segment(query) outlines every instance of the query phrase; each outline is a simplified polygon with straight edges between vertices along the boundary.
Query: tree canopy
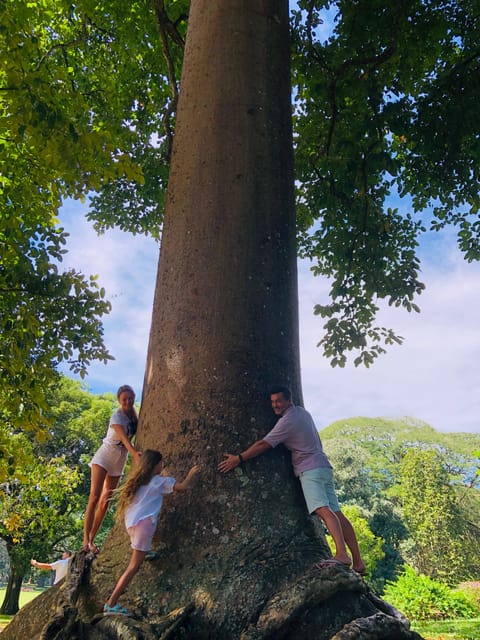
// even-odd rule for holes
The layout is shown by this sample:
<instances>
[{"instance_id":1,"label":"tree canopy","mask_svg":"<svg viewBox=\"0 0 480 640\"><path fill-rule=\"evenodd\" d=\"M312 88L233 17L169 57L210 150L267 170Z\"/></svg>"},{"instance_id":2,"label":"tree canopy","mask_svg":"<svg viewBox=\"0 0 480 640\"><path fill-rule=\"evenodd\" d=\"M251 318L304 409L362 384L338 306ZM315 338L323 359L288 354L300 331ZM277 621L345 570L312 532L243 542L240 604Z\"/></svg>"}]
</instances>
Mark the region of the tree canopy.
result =
<instances>
[{"instance_id":1,"label":"tree canopy","mask_svg":"<svg viewBox=\"0 0 480 640\"><path fill-rule=\"evenodd\" d=\"M299 254L312 260L314 273L331 279L330 300L320 300L314 311L326 320L320 343L333 365L344 366L350 351L358 352L354 363L369 365L388 343L402 342L392 329L374 325L379 300L418 312L417 297L425 286L419 279L418 243L423 229L457 225L459 246L468 261L480 257L478 101L480 90L477 2L448 0L329 1L301 0L291 4L292 62ZM26 3L4 0L0 17L0 97L1 253L0 276L2 326L0 352L8 418L25 426L35 422L51 370L65 360L82 375L93 358L108 360L99 320L110 308L94 278L71 271L61 273L60 266L66 238L55 217L65 198L92 198L88 215L100 232L114 225L134 233L160 235L189 4L187 0L140 2L39 0ZM404 199L393 206L392 197Z\"/></svg>"}]
</instances>

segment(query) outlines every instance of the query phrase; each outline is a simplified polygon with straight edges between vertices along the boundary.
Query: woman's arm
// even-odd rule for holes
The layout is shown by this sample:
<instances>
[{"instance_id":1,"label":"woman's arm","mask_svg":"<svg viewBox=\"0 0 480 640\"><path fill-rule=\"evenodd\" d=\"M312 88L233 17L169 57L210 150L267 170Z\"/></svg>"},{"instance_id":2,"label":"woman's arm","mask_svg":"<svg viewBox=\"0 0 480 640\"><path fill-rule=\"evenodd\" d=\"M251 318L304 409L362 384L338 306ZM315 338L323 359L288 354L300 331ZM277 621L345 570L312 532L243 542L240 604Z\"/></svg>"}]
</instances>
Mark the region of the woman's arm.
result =
<instances>
[{"instance_id":1,"label":"woman's arm","mask_svg":"<svg viewBox=\"0 0 480 640\"><path fill-rule=\"evenodd\" d=\"M118 424L112 424L110 425L115 432L118 438L133 457L135 461L138 461L139 455L140 457L140 452L135 449L130 440L126 434L123 426Z\"/></svg>"}]
</instances>

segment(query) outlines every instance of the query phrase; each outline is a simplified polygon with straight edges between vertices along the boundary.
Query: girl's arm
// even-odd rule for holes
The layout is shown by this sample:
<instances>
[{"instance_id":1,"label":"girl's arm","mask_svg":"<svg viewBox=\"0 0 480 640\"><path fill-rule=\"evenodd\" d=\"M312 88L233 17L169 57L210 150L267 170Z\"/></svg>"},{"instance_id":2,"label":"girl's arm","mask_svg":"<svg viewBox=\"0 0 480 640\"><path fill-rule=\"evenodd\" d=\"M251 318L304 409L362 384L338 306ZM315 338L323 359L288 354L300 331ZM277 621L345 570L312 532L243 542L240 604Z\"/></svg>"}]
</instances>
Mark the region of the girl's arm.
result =
<instances>
[{"instance_id":1,"label":"girl's arm","mask_svg":"<svg viewBox=\"0 0 480 640\"><path fill-rule=\"evenodd\" d=\"M131 443L125 432L124 427L118 424L112 424L111 426L119 439L132 456L136 463L141 453L135 449Z\"/></svg>"},{"instance_id":2,"label":"girl's arm","mask_svg":"<svg viewBox=\"0 0 480 640\"><path fill-rule=\"evenodd\" d=\"M200 472L200 465L194 465L189 471L187 475L184 480L180 482L176 482L173 488L174 491L178 492L182 492L187 490L193 479L195 475Z\"/></svg>"}]
</instances>

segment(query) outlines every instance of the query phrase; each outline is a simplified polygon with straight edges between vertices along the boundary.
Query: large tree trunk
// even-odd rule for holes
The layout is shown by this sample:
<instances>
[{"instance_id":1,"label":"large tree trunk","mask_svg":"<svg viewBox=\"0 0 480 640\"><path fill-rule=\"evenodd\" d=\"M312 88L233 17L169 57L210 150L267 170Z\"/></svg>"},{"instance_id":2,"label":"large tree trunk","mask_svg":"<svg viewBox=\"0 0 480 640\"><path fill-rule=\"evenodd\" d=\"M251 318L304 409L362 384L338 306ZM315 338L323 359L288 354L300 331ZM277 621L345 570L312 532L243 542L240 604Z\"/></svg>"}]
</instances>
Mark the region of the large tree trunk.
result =
<instances>
[{"instance_id":1,"label":"large tree trunk","mask_svg":"<svg viewBox=\"0 0 480 640\"><path fill-rule=\"evenodd\" d=\"M18 569L10 558L10 568L9 577L3 601L0 610L0 614L7 615L15 615L19 609L19 598L23 579L25 572Z\"/></svg>"},{"instance_id":2,"label":"large tree trunk","mask_svg":"<svg viewBox=\"0 0 480 640\"><path fill-rule=\"evenodd\" d=\"M329 638L344 628L347 637L414 638L398 615L377 601L357 574L345 569L317 570L312 564L327 554L322 539L309 516L285 451L272 451L223 477L215 471L224 451L237 452L266 433L273 423L267 387L279 382L292 386L295 402L301 402L297 312L296 267L287 0L192 0L160 261L142 403L139 437L141 448L159 448L165 456L165 473L181 478L193 463L201 463L203 472L190 493L167 498L154 543L159 558L143 565L122 601L145 621L93 619L127 562L129 550L123 526L117 525L92 567L89 580L58 610L67 622L46 625L52 601L37 606L41 618L25 637L33 638L43 626L43 638L153 638L229 639ZM77 632L71 625L71 606L78 608ZM7 627L6 640L28 626ZM358 617L357 627L347 626Z\"/></svg>"}]
</instances>

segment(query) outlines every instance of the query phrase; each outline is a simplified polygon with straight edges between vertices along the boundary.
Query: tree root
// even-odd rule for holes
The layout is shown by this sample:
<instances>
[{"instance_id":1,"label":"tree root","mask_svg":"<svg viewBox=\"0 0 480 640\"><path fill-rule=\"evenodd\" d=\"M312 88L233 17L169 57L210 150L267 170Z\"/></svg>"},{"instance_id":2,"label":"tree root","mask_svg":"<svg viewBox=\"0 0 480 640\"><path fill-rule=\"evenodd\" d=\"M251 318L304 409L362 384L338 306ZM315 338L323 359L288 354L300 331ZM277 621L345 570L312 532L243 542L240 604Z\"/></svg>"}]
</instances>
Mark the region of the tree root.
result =
<instances>
[{"instance_id":1,"label":"tree root","mask_svg":"<svg viewBox=\"0 0 480 640\"><path fill-rule=\"evenodd\" d=\"M185 607L177 609L158 619L154 624L147 621L140 621L129 617L115 616L102 617L95 625L94 635L88 636L93 640L111 639L120 640L167 640L171 638L177 628L188 616L194 608L193 603Z\"/></svg>"},{"instance_id":2,"label":"tree root","mask_svg":"<svg viewBox=\"0 0 480 640\"><path fill-rule=\"evenodd\" d=\"M180 624L185 620L195 607L192 602L186 607L177 609L153 621L140 620L132 617L118 615L106 616L99 614L87 621L81 619L76 604L80 594L82 584L89 570L94 557L92 553L80 550L72 559L67 576L57 603L55 614L42 629L38 640L113 640L168 640Z\"/></svg>"},{"instance_id":3,"label":"tree root","mask_svg":"<svg viewBox=\"0 0 480 640\"><path fill-rule=\"evenodd\" d=\"M256 613L254 621L239 635L239 620L221 619L222 629L218 625L218 620L210 619L208 607L204 608L200 602L176 609L163 616L146 607L142 617L113 615L107 616L97 613L92 617L80 595L94 555L80 551L72 561L67 578L59 587L48 591L39 598L38 606L45 611L44 606L54 614L44 625L39 636L35 632L35 618L29 613L25 619L26 623L12 621L5 631L6 639L16 640L20 637L35 640L177 640L185 638L239 638L243 640L421 640L421 636L410 630L408 620L392 606L379 598L357 573L345 567L331 566L320 569L312 566L295 579L285 583L276 593L267 597ZM33 611L35 606L32 602L28 607Z\"/></svg>"},{"instance_id":4,"label":"tree root","mask_svg":"<svg viewBox=\"0 0 480 640\"><path fill-rule=\"evenodd\" d=\"M338 567L330 567L323 570L320 575L318 569L312 567L296 580L284 585L282 589L271 597L261 611L256 622L248 627L241 635L241 640L279 640L283 638L290 640L314 638L320 640L420 640L421 636L410 630L408 620L393 607L376 596L358 574L346 568ZM343 621L341 616L332 616L332 609L343 610L338 601L340 595L345 609L350 609L349 594L360 596L361 608L367 615L353 619L348 612L349 621ZM336 629L332 627L332 620L336 620Z\"/></svg>"},{"instance_id":5,"label":"tree root","mask_svg":"<svg viewBox=\"0 0 480 640\"><path fill-rule=\"evenodd\" d=\"M399 618L389 616L380 612L371 616L355 620L348 624L330 639L333 640L421 640L421 636L411 630L401 622Z\"/></svg>"}]
</instances>

